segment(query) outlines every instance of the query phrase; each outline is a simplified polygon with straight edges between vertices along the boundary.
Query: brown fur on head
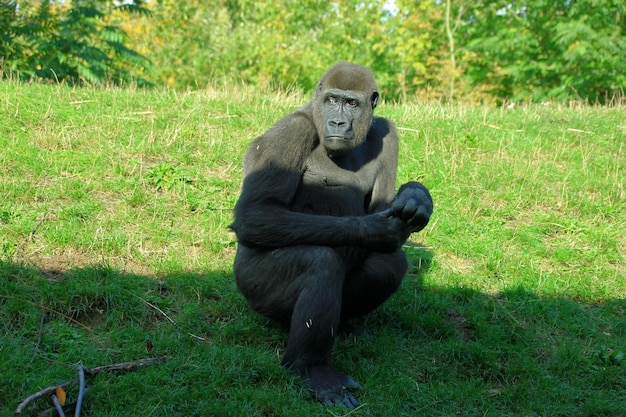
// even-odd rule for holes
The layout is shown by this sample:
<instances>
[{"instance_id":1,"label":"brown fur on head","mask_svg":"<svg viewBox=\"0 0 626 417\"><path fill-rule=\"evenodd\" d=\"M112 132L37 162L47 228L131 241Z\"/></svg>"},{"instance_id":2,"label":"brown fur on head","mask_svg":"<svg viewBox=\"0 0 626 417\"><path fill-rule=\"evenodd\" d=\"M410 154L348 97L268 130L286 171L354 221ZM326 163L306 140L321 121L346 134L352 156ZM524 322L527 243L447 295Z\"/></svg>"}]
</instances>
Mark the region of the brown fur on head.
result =
<instances>
[{"instance_id":1,"label":"brown fur on head","mask_svg":"<svg viewBox=\"0 0 626 417\"><path fill-rule=\"evenodd\" d=\"M357 146L366 138L372 122L373 111L378 102L378 88L373 73L366 67L346 62L340 62L329 69L321 78L312 101L312 115L320 140L328 148L334 146L336 153L342 153ZM330 111L323 109L329 96L337 97L341 99L359 103L358 107L345 114L350 116L351 128L351 137L343 143L336 144L343 141L334 140L331 146L331 140L326 143L325 129L329 124Z\"/></svg>"},{"instance_id":2,"label":"brown fur on head","mask_svg":"<svg viewBox=\"0 0 626 417\"><path fill-rule=\"evenodd\" d=\"M326 88L333 88L352 91L359 91L371 97L375 92L377 99L378 89L373 73L366 67L346 62L340 62L329 69L322 77L318 86L318 92ZM375 107L377 103L372 103L372 107Z\"/></svg>"}]
</instances>

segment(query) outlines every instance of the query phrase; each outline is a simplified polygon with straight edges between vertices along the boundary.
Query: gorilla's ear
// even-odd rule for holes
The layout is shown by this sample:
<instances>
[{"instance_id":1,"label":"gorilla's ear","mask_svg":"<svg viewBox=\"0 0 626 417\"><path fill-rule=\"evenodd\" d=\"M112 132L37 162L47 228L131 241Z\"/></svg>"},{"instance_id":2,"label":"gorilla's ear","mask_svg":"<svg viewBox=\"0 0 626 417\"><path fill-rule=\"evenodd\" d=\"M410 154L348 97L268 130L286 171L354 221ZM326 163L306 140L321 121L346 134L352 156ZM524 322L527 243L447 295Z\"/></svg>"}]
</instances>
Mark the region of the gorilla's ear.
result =
<instances>
[{"instance_id":1,"label":"gorilla's ear","mask_svg":"<svg viewBox=\"0 0 626 417\"><path fill-rule=\"evenodd\" d=\"M373 109L377 106L379 98L379 96L378 92L374 91L371 97L372 109Z\"/></svg>"}]
</instances>

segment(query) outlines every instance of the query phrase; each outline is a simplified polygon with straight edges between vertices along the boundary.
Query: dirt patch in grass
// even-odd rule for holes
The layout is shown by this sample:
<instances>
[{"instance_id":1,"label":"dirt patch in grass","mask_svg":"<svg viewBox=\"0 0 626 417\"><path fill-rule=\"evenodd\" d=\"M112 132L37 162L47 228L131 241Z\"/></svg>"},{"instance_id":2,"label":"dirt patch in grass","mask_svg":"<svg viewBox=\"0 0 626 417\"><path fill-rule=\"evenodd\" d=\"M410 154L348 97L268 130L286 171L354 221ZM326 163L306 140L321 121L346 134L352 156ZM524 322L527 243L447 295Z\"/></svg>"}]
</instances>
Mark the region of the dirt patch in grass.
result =
<instances>
[{"instance_id":1,"label":"dirt patch in grass","mask_svg":"<svg viewBox=\"0 0 626 417\"><path fill-rule=\"evenodd\" d=\"M472 260L460 257L456 255L449 253L441 253L437 255L437 259L441 265L444 270L448 270L460 274L469 274L473 273L475 268L474 263Z\"/></svg>"},{"instance_id":2,"label":"dirt patch in grass","mask_svg":"<svg viewBox=\"0 0 626 417\"><path fill-rule=\"evenodd\" d=\"M51 278L56 278L71 269L88 267L98 265L108 265L127 273L146 276L152 276L153 272L150 268L131 259L121 257L107 258L95 258L78 251L71 249L67 249L55 254L45 255L33 255L28 258L28 263L41 271L44 276Z\"/></svg>"},{"instance_id":3,"label":"dirt patch in grass","mask_svg":"<svg viewBox=\"0 0 626 417\"><path fill-rule=\"evenodd\" d=\"M467 318L463 315L456 311L450 311L446 317L446 321L451 324L459 338L466 342L472 340L474 336L474 332L470 327L467 322Z\"/></svg>"}]
</instances>

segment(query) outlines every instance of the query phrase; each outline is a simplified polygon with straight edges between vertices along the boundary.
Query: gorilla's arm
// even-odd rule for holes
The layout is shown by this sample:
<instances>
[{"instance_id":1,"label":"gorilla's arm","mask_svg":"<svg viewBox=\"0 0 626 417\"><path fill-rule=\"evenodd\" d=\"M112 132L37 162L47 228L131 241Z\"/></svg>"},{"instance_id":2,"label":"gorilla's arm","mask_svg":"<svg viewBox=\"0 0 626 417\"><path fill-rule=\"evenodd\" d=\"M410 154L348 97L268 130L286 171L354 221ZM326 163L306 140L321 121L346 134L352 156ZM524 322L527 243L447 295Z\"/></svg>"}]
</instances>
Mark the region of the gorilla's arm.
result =
<instances>
[{"instance_id":1,"label":"gorilla's arm","mask_svg":"<svg viewBox=\"0 0 626 417\"><path fill-rule=\"evenodd\" d=\"M261 185L279 182L282 189L287 183L296 184L300 176L288 171L275 170L252 173L244 180L243 193L235 208L235 220L231 226L241 244L253 248L268 249L299 245L348 246L359 246L383 252L392 252L401 246L408 236L407 223L397 217L389 217L382 213L377 213L364 216L335 216L299 213L289 210L288 205L275 194L256 200L250 200L243 198L247 189L255 188L257 193L263 189Z\"/></svg>"},{"instance_id":2,"label":"gorilla's arm","mask_svg":"<svg viewBox=\"0 0 626 417\"><path fill-rule=\"evenodd\" d=\"M368 213L374 213L383 211L389 209L391 203L395 196L396 180L398 157L398 140L397 131L395 125L387 119L378 117L374 117L370 131L370 135L377 138L383 138L379 141L382 147L377 153L376 158L378 168L375 181L373 186L371 200L367 209ZM390 217L391 213L387 216Z\"/></svg>"},{"instance_id":3,"label":"gorilla's arm","mask_svg":"<svg viewBox=\"0 0 626 417\"><path fill-rule=\"evenodd\" d=\"M268 249L299 245L346 246L359 246L379 251L392 252L402 245L408 236L407 223L399 217L389 217L383 213L379 213L362 216L346 216L342 217L295 212L290 210L290 205L300 184L304 162L314 147L318 146L315 127L306 113L301 111L288 116L279 122L254 142L245 158L245 175L241 195L235 207L233 224L229 227L235 232L240 243L249 247Z\"/></svg>"}]
</instances>

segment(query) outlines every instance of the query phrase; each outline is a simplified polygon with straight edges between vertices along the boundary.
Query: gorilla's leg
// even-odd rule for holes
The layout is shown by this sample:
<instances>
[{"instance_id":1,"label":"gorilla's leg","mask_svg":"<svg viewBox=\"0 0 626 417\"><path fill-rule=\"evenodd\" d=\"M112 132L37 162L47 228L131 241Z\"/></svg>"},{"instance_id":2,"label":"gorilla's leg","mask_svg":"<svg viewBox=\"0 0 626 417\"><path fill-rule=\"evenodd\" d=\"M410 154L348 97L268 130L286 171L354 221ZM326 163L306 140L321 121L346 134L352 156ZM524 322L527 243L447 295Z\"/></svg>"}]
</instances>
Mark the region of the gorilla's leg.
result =
<instances>
[{"instance_id":1,"label":"gorilla's leg","mask_svg":"<svg viewBox=\"0 0 626 417\"><path fill-rule=\"evenodd\" d=\"M296 303L304 315L309 308L315 312L325 309L329 310L319 320L334 314L334 309L341 306L340 295L346 273L346 264L333 249L326 247L298 246L272 250L257 250L238 245L234 266L234 274L238 288L247 300L254 311L287 325L291 323ZM306 316L305 321L312 318ZM315 302L310 301L314 296Z\"/></svg>"},{"instance_id":2,"label":"gorilla's leg","mask_svg":"<svg viewBox=\"0 0 626 417\"><path fill-rule=\"evenodd\" d=\"M347 389L360 387L357 383L332 367L331 352L341 318L342 290L347 271L347 263L334 249L326 247L300 246L268 251L257 251L239 245L234 269L238 287L255 311L272 318L290 324L289 338L282 364L304 380L320 401L329 405L340 404L352 408L359 404Z\"/></svg>"},{"instance_id":3,"label":"gorilla's leg","mask_svg":"<svg viewBox=\"0 0 626 417\"><path fill-rule=\"evenodd\" d=\"M341 294L346 272L346 264L333 249L325 247L309 247L302 250L302 256L311 261L306 269L296 278L300 283L300 291L293 308L290 325L289 339L283 360L283 364L298 373L314 366L330 365L333 342L338 330L341 311Z\"/></svg>"},{"instance_id":4,"label":"gorilla's leg","mask_svg":"<svg viewBox=\"0 0 626 417\"><path fill-rule=\"evenodd\" d=\"M389 298L399 287L408 267L406 256L400 249L390 254L384 253L370 253L361 266L350 271L343 287L342 320L347 320L365 315L374 310Z\"/></svg>"}]
</instances>

